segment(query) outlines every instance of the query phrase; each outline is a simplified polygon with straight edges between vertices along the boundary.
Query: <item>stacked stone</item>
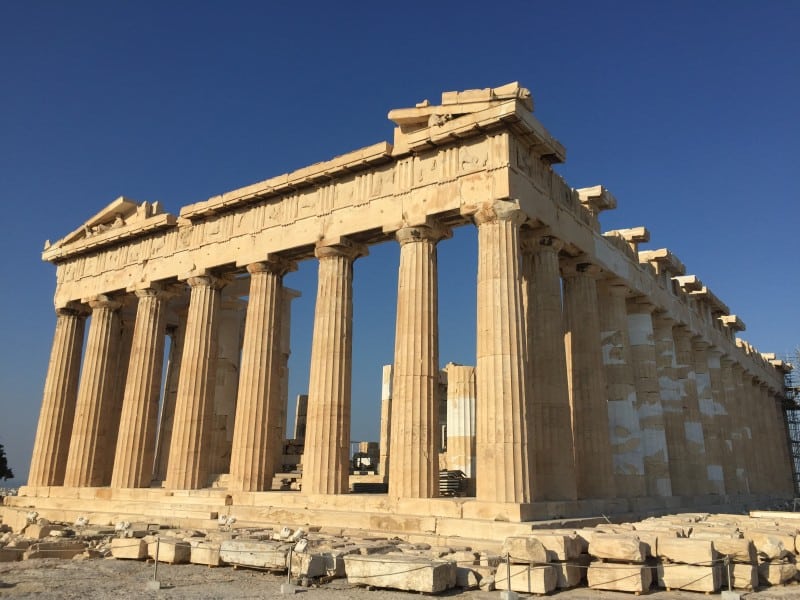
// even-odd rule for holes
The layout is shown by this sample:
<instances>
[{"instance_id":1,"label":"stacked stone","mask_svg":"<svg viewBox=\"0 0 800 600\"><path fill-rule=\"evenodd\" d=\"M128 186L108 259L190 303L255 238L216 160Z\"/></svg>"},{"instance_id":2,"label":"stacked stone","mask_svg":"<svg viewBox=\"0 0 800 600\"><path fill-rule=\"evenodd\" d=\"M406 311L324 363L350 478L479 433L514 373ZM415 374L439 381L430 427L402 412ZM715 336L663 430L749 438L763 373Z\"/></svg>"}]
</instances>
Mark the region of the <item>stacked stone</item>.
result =
<instances>
[{"instance_id":1,"label":"stacked stone","mask_svg":"<svg viewBox=\"0 0 800 600\"><path fill-rule=\"evenodd\" d=\"M588 552L592 559L587 571L588 586L593 589L639 593L648 591L652 582L652 566L646 561L651 555L651 549L635 532L613 529L610 533L600 530L581 532L582 536L588 538Z\"/></svg>"},{"instance_id":2,"label":"stacked stone","mask_svg":"<svg viewBox=\"0 0 800 600\"><path fill-rule=\"evenodd\" d=\"M659 539L657 553L659 561L657 568L658 584L669 591L674 589L690 591L707 592L718 592L722 582L722 564L718 559L718 554L712 541L706 540L674 537Z\"/></svg>"},{"instance_id":3,"label":"stacked stone","mask_svg":"<svg viewBox=\"0 0 800 600\"><path fill-rule=\"evenodd\" d=\"M501 553L505 561L499 564L495 576L495 587L499 590L511 590L519 592L538 594L546 594L556 589L558 582L558 569L549 562L551 554L540 540L532 536L506 537ZM556 546L556 536L552 536L551 545ZM567 549L562 548L562 553Z\"/></svg>"}]
</instances>

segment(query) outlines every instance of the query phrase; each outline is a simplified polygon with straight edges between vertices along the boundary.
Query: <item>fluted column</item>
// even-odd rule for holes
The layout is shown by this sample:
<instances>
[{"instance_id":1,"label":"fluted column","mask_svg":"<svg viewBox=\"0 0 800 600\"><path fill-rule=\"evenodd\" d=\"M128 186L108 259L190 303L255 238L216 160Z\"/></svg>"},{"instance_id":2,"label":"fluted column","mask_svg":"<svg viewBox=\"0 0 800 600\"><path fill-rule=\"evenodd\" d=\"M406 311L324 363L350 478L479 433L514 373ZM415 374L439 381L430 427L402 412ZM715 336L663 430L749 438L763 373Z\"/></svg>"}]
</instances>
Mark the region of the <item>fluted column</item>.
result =
<instances>
[{"instance_id":1,"label":"fluted column","mask_svg":"<svg viewBox=\"0 0 800 600\"><path fill-rule=\"evenodd\" d=\"M723 463L723 470L726 493L746 493L748 488L747 482L744 451L738 424L736 389L732 370L733 360L723 355L720 359L720 370L723 401L725 413L722 417L724 426L724 446L727 452L727 459Z\"/></svg>"},{"instance_id":2,"label":"fluted column","mask_svg":"<svg viewBox=\"0 0 800 600\"><path fill-rule=\"evenodd\" d=\"M723 465L723 443L719 427L718 415L720 410L715 400L709 349L711 345L696 336L692 341L692 345L695 363L695 376L700 417L704 436L706 452L706 462L707 492L721 494L725 493ZM719 372L715 362L715 378Z\"/></svg>"},{"instance_id":3,"label":"fluted column","mask_svg":"<svg viewBox=\"0 0 800 600\"><path fill-rule=\"evenodd\" d=\"M632 367L637 395L637 408L642 435L648 496L672 496L672 488L669 464L670 459L666 436L665 419L657 372L656 350L652 312L656 308L642 297L628 300L627 304L628 314L627 319L631 348Z\"/></svg>"},{"instance_id":4,"label":"fluted column","mask_svg":"<svg viewBox=\"0 0 800 600\"><path fill-rule=\"evenodd\" d=\"M475 214L478 233L477 310L477 333L476 470L476 496L481 501L527 503L532 499L527 434L529 411L525 401L527 387L526 352L523 324L523 310L519 269L519 227L525 216L513 202L499 201Z\"/></svg>"},{"instance_id":5,"label":"fluted column","mask_svg":"<svg viewBox=\"0 0 800 600\"><path fill-rule=\"evenodd\" d=\"M470 366L457 365L449 362L445 368L447 375L447 444L446 461L448 470L461 470L467 478L467 495L474 495L475 474L476 415L475 411L476 393L475 368Z\"/></svg>"},{"instance_id":6,"label":"fluted column","mask_svg":"<svg viewBox=\"0 0 800 600\"><path fill-rule=\"evenodd\" d=\"M190 277L187 282L191 287L190 299L175 409L167 472L166 487L176 489L200 489L208 484L210 457L209 439L215 387L218 319L221 300L221 289L226 282L210 275Z\"/></svg>"},{"instance_id":7,"label":"fluted column","mask_svg":"<svg viewBox=\"0 0 800 600\"><path fill-rule=\"evenodd\" d=\"M79 375L84 334L85 316L81 311L68 308L63 308L56 311L57 317L55 331L44 389L42 405L34 444L28 481L28 486L58 486L63 485L68 452L73 425L77 396Z\"/></svg>"},{"instance_id":8,"label":"fluted column","mask_svg":"<svg viewBox=\"0 0 800 600\"><path fill-rule=\"evenodd\" d=\"M119 310L121 303L106 296L98 296L89 301L92 313L79 389L75 415L66 468L64 485L71 487L89 487L107 485L109 481L104 481L103 453L111 453L114 449L106 444L110 435L109 422L113 420L113 401L120 335Z\"/></svg>"},{"instance_id":9,"label":"fluted column","mask_svg":"<svg viewBox=\"0 0 800 600\"><path fill-rule=\"evenodd\" d=\"M685 441L686 437L684 423L684 407L682 399L682 386L679 376L677 365L675 342L673 333L674 321L664 313L657 313L652 316L655 347L656 369L659 385L659 391L663 412L665 435L669 460L669 469L672 494L678 496L690 495L692 491L692 474L689 463L689 452Z\"/></svg>"},{"instance_id":10,"label":"fluted column","mask_svg":"<svg viewBox=\"0 0 800 600\"><path fill-rule=\"evenodd\" d=\"M308 397L308 414L303 463L302 491L306 494L347 494L349 487L349 452L351 409L352 346L352 295L353 261L359 256L366 254L366 247L341 240L342 244L316 247L315 254L319 260L318 285L312 345Z\"/></svg>"},{"instance_id":11,"label":"fluted column","mask_svg":"<svg viewBox=\"0 0 800 600\"><path fill-rule=\"evenodd\" d=\"M447 233L433 226L418 226L401 228L396 235L400 248L394 365L390 453L393 467L389 477L389 495L393 497L426 498L438 496L438 449L439 445L438 408L436 401L436 390L438 382L438 280L436 243Z\"/></svg>"},{"instance_id":12,"label":"fluted column","mask_svg":"<svg viewBox=\"0 0 800 600\"><path fill-rule=\"evenodd\" d=\"M578 499L614 497L616 492L614 481L610 441L608 433L609 428L606 383L602 357L596 279L599 275L599 268L589 263L578 260L564 267L565 346L567 359L572 416L573 434Z\"/></svg>"},{"instance_id":13,"label":"fluted column","mask_svg":"<svg viewBox=\"0 0 800 600\"><path fill-rule=\"evenodd\" d=\"M136 291L138 303L131 350L125 385L111 484L115 488L126 488L149 487L153 472L158 411L165 339L166 315L166 297L162 290L153 287Z\"/></svg>"},{"instance_id":14,"label":"fluted column","mask_svg":"<svg viewBox=\"0 0 800 600\"><path fill-rule=\"evenodd\" d=\"M689 469L690 477L689 494L707 494L709 490L706 468L706 454L705 442L698 404L694 358L692 351L691 332L684 326L675 326L673 330L676 352L676 373L680 386L683 411L683 422L685 435L686 457Z\"/></svg>"},{"instance_id":15,"label":"fluted column","mask_svg":"<svg viewBox=\"0 0 800 600\"><path fill-rule=\"evenodd\" d=\"M280 376L281 336L283 297L282 277L291 266L286 261L274 260L249 265L247 269L250 274L250 287L243 343L230 468L229 488L235 490L254 491L270 489L273 476L278 468L284 439L284 424L281 420L283 402Z\"/></svg>"},{"instance_id":16,"label":"fluted column","mask_svg":"<svg viewBox=\"0 0 800 600\"><path fill-rule=\"evenodd\" d=\"M625 286L608 280L598 283L598 308L602 356L607 384L609 431L615 482L618 495L628 497L642 497L648 495L648 482L645 469L645 450L639 418L637 392L634 378L627 318L626 299L629 292ZM655 487L649 494L656 495Z\"/></svg>"},{"instance_id":17,"label":"fluted column","mask_svg":"<svg viewBox=\"0 0 800 600\"><path fill-rule=\"evenodd\" d=\"M167 334L170 339L170 346L167 361L165 388L160 412L156 455L154 469L154 479L163 483L166 479L171 443L175 409L180 375L180 368L186 329L186 310L178 311L179 325L167 326Z\"/></svg>"},{"instance_id":18,"label":"fluted column","mask_svg":"<svg viewBox=\"0 0 800 600\"><path fill-rule=\"evenodd\" d=\"M768 417L772 420L774 435L776 476L775 477L775 492L786 497L794 496L794 480L792 459L790 451L786 415L783 408L781 397L774 395L766 385L763 392L772 411Z\"/></svg>"},{"instance_id":19,"label":"fluted column","mask_svg":"<svg viewBox=\"0 0 800 600\"><path fill-rule=\"evenodd\" d=\"M558 254L564 242L540 232L523 234L521 272L523 284L523 298L527 299L525 306L529 401L529 444L532 466L532 488L533 500L571 500L577 498L574 456L571 451L553 451L563 446L564 440L572 440L572 430L567 376L560 275Z\"/></svg>"},{"instance_id":20,"label":"fluted column","mask_svg":"<svg viewBox=\"0 0 800 600\"><path fill-rule=\"evenodd\" d=\"M735 411L731 414L735 416L734 431L738 436L738 443L741 447L741 454L742 458L741 467L742 471L741 475L746 492L751 494L763 492L760 485L754 445L753 447L752 439L750 406L745 387L745 373L743 367L735 360L732 365L732 373L734 385Z\"/></svg>"},{"instance_id":21,"label":"fluted column","mask_svg":"<svg viewBox=\"0 0 800 600\"><path fill-rule=\"evenodd\" d=\"M708 352L709 368L709 373L711 384L714 413L714 421L717 434L717 442L720 454L722 473L722 484L725 494L732 494L737 492L735 465L730 433L730 419L726 385L723 362L723 354L717 347L711 347Z\"/></svg>"}]
</instances>

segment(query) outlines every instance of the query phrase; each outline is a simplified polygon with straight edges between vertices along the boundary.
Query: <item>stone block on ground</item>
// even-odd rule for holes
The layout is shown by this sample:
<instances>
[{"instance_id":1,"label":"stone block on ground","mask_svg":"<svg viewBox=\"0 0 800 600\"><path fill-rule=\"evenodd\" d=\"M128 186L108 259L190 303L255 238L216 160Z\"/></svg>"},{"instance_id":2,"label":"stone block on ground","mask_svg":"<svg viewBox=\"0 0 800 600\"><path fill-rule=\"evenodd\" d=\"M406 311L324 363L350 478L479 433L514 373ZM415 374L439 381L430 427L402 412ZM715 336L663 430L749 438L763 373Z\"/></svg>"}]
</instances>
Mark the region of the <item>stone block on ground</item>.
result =
<instances>
[{"instance_id":1,"label":"stone block on ground","mask_svg":"<svg viewBox=\"0 0 800 600\"><path fill-rule=\"evenodd\" d=\"M41 542L33 544L27 548L23 556L23 560L46 558L71 559L77 554L81 554L86 550L87 544L81 541L56 541L54 542Z\"/></svg>"},{"instance_id":2,"label":"stone block on ground","mask_svg":"<svg viewBox=\"0 0 800 600\"><path fill-rule=\"evenodd\" d=\"M221 543L220 550L220 559L224 562L236 566L262 568L281 571L286 570L287 564L288 546L280 543L239 540L226 540Z\"/></svg>"},{"instance_id":3,"label":"stone block on ground","mask_svg":"<svg viewBox=\"0 0 800 600\"><path fill-rule=\"evenodd\" d=\"M114 538L111 542L111 555L117 559L143 560L147 558L148 545L144 540L133 538Z\"/></svg>"},{"instance_id":4,"label":"stone block on ground","mask_svg":"<svg viewBox=\"0 0 800 600\"><path fill-rule=\"evenodd\" d=\"M206 565L210 567L215 567L222 564L220 557L220 544L213 542L196 542L191 544L190 563L197 564Z\"/></svg>"},{"instance_id":5,"label":"stone block on ground","mask_svg":"<svg viewBox=\"0 0 800 600\"><path fill-rule=\"evenodd\" d=\"M22 533L30 524L27 518L27 511L23 511L11 508L2 508L2 517L4 525L9 526L14 533Z\"/></svg>"},{"instance_id":6,"label":"stone block on ground","mask_svg":"<svg viewBox=\"0 0 800 600\"><path fill-rule=\"evenodd\" d=\"M552 565L556 571L557 577L556 587L559 589L568 589L576 586L580 584L583 578L585 572L585 568L575 562L553 562Z\"/></svg>"},{"instance_id":7,"label":"stone block on ground","mask_svg":"<svg viewBox=\"0 0 800 600\"><path fill-rule=\"evenodd\" d=\"M783 535L779 532L753 529L748 529L743 532L744 538L752 540L756 548L757 553L769 560L783 558L789 554L795 552L794 543L794 537L790 535Z\"/></svg>"},{"instance_id":8,"label":"stone block on ground","mask_svg":"<svg viewBox=\"0 0 800 600\"><path fill-rule=\"evenodd\" d=\"M732 563L729 565L730 571L730 576L731 586L733 589L754 590L758 587L758 568L753 564ZM727 574L723 566L723 584L727 587Z\"/></svg>"},{"instance_id":9,"label":"stone block on ground","mask_svg":"<svg viewBox=\"0 0 800 600\"><path fill-rule=\"evenodd\" d=\"M5 547L0 549L0 562L13 562L17 561L22 560L25 550L21 548L11 548Z\"/></svg>"},{"instance_id":10,"label":"stone block on ground","mask_svg":"<svg viewBox=\"0 0 800 600\"><path fill-rule=\"evenodd\" d=\"M758 572L759 580L763 583L771 585L780 585L794 578L797 573L796 565L789 562L779 561L768 561L758 565Z\"/></svg>"},{"instance_id":11,"label":"stone block on ground","mask_svg":"<svg viewBox=\"0 0 800 600\"><path fill-rule=\"evenodd\" d=\"M548 553L544 545L537 539L531 536L507 537L502 547L501 554L502 558L509 557L511 564L548 563Z\"/></svg>"},{"instance_id":12,"label":"stone block on ground","mask_svg":"<svg viewBox=\"0 0 800 600\"><path fill-rule=\"evenodd\" d=\"M345 577L343 554L334 552L310 552L308 553L292 553L292 576L303 576L311 578L326 577Z\"/></svg>"},{"instance_id":13,"label":"stone block on ground","mask_svg":"<svg viewBox=\"0 0 800 600\"><path fill-rule=\"evenodd\" d=\"M550 555L551 560L567 561L573 559L581 554L582 548L582 544L578 541L576 537L556 534L547 534L535 532L531 537L541 542Z\"/></svg>"},{"instance_id":14,"label":"stone block on ground","mask_svg":"<svg viewBox=\"0 0 800 600\"><path fill-rule=\"evenodd\" d=\"M587 578L588 586L593 589L640 593L648 591L652 582L652 567L639 564L629 564L592 562L587 571Z\"/></svg>"},{"instance_id":15,"label":"stone block on ground","mask_svg":"<svg viewBox=\"0 0 800 600\"><path fill-rule=\"evenodd\" d=\"M718 565L700 566L677 563L658 564L657 571L659 585L670 590L679 590L703 592L716 592L720 590L722 579L722 568Z\"/></svg>"},{"instance_id":16,"label":"stone block on ground","mask_svg":"<svg viewBox=\"0 0 800 600\"><path fill-rule=\"evenodd\" d=\"M660 538L658 544L658 557L668 560L674 563L683 563L697 565L711 565L718 555L712 542L708 540L701 540L690 538Z\"/></svg>"},{"instance_id":17,"label":"stone block on ground","mask_svg":"<svg viewBox=\"0 0 800 600\"><path fill-rule=\"evenodd\" d=\"M757 557L755 546L750 539L738 538L727 539L719 538L714 540L714 547L720 556L726 556L735 562L746 563L752 565L756 565Z\"/></svg>"},{"instance_id":18,"label":"stone block on ground","mask_svg":"<svg viewBox=\"0 0 800 600\"><path fill-rule=\"evenodd\" d=\"M456 563L399 554L385 554L376 556L350 555L344 557L345 566L348 582L355 585L371 586L429 593L438 593L456 586Z\"/></svg>"},{"instance_id":19,"label":"stone block on ground","mask_svg":"<svg viewBox=\"0 0 800 600\"><path fill-rule=\"evenodd\" d=\"M25 537L31 539L42 539L48 537L57 527L47 524L42 524L34 523L27 526L24 533Z\"/></svg>"},{"instance_id":20,"label":"stone block on ground","mask_svg":"<svg viewBox=\"0 0 800 600\"><path fill-rule=\"evenodd\" d=\"M596 558L621 561L643 563L647 555L647 547L636 535L628 534L600 534L598 535L593 535L589 545L589 554Z\"/></svg>"},{"instance_id":21,"label":"stone block on ground","mask_svg":"<svg viewBox=\"0 0 800 600\"><path fill-rule=\"evenodd\" d=\"M456 586L465 589L474 589L478 587L482 578L480 574L473 567L457 566L456 567Z\"/></svg>"},{"instance_id":22,"label":"stone block on ground","mask_svg":"<svg viewBox=\"0 0 800 600\"><path fill-rule=\"evenodd\" d=\"M152 541L148 543L148 557L156 559L156 552L158 552L158 558L159 562L174 564L185 564L190 562L191 554L191 547L189 543L172 539L161 539L160 542Z\"/></svg>"},{"instance_id":23,"label":"stone block on ground","mask_svg":"<svg viewBox=\"0 0 800 600\"><path fill-rule=\"evenodd\" d=\"M508 578L509 565L501 564L495 574L495 589L504 590L510 589L518 592L538 594L546 594L556 589L558 581L558 574L556 568L551 565L538 565L532 566L517 564L510 564L510 588Z\"/></svg>"}]
</instances>

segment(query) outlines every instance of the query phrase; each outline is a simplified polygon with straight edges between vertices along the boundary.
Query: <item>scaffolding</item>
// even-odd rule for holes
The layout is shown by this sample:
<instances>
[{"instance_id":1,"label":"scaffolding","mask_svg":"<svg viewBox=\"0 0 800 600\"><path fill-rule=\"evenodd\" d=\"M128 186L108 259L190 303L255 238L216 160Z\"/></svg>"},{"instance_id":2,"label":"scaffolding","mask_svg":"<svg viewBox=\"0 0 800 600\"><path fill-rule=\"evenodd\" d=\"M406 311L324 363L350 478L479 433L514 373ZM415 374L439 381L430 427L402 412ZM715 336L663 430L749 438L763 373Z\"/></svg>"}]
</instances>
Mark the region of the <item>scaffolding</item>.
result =
<instances>
[{"instance_id":1,"label":"scaffolding","mask_svg":"<svg viewBox=\"0 0 800 600\"><path fill-rule=\"evenodd\" d=\"M794 368L785 373L785 387L786 393L783 405L786 419L789 446L793 464L793 475L796 494L800 494L800 349L792 356L787 356L786 363L793 364Z\"/></svg>"}]
</instances>

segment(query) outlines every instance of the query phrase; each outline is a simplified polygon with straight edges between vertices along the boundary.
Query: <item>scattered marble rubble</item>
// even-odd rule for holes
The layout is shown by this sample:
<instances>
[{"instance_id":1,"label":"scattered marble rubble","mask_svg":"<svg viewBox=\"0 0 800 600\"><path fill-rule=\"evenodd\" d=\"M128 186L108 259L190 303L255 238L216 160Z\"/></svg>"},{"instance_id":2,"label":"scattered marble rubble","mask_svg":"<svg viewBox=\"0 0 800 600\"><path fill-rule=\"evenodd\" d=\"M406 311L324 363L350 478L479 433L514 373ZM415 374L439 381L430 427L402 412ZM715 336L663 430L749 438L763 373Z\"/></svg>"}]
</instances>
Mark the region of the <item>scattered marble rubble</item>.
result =
<instances>
[{"instance_id":1,"label":"scattered marble rubble","mask_svg":"<svg viewBox=\"0 0 800 600\"><path fill-rule=\"evenodd\" d=\"M376 535L315 527L279 529L233 526L233 520L220 523L219 530L170 529L150 523L93 524L83 517L71 525L50 522L34 513L6 513L0 529L0 562L46 558L84 559L109 557L132 560L155 559L157 554L159 562L260 569L288 575L298 585L321 585L335 578L345 578L354 585L433 593L455 588L514 591L541 595L582 585L593 589L643 593L655 584L660 588L711 593L724 589L754 590L760 586L796 584L800 579L796 565L800 541L800 519L775 513L752 516L721 514L687 513L646 519L637 523L605 524L583 529L533 529L529 535L507 537L499 554L465 546L438 546Z\"/></svg>"}]
</instances>

